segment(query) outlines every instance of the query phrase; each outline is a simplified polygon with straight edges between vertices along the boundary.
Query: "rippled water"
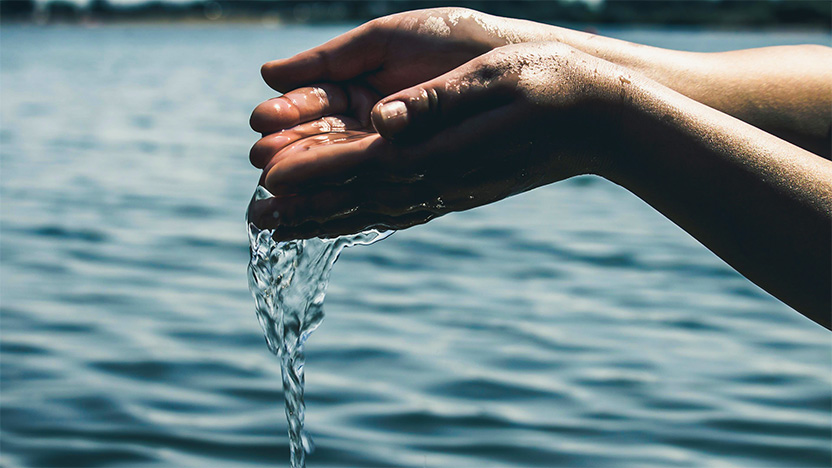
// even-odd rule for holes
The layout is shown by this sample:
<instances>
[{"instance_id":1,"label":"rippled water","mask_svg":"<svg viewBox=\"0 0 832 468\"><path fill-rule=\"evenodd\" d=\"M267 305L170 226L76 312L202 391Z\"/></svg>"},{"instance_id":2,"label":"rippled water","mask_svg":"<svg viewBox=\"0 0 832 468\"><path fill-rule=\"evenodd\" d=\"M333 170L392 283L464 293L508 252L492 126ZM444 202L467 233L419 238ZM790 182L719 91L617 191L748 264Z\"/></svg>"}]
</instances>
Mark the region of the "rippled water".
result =
<instances>
[{"instance_id":1,"label":"rippled water","mask_svg":"<svg viewBox=\"0 0 832 468\"><path fill-rule=\"evenodd\" d=\"M304 395L305 373L304 345L309 336L321 323L324 317L323 304L332 268L343 249L357 244L366 245L379 241L391 233L372 230L331 239L312 239L277 242L273 238L274 230L261 230L246 218L251 256L248 271L249 286L256 304L256 312L270 351L279 357L280 363L290 446L290 459L292 468L305 468L305 456L315 448L311 438L304 428L305 410ZM251 205L274 196L261 186L257 186L247 213L251 213Z\"/></svg>"},{"instance_id":2,"label":"rippled water","mask_svg":"<svg viewBox=\"0 0 832 468\"><path fill-rule=\"evenodd\" d=\"M583 177L537 190L484 208L448 216L400 233L377 245L346 251L333 271L327 297L327 321L308 339L305 419L318 447L308 465L316 467L829 466L832 449L832 345L830 334L758 289L657 213L625 191L600 179ZM6 467L113 466L240 467L288 465L280 370L254 321L244 273L250 255L240 217L259 175L247 163L247 150L257 136L245 127L252 107L273 94L260 82L259 64L322 42L347 28L184 27L20 28L3 24L0 32L0 465ZM780 43L830 43L826 34L614 30L601 32L661 46L710 50Z\"/></svg>"}]
</instances>

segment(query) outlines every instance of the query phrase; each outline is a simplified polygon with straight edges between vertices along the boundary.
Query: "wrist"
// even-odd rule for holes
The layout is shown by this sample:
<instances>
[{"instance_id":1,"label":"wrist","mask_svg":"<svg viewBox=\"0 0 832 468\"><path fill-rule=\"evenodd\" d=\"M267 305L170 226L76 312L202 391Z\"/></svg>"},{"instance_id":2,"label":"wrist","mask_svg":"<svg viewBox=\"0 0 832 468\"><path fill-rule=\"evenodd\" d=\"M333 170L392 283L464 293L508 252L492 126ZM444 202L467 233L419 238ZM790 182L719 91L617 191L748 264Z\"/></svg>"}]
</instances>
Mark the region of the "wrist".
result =
<instances>
[{"instance_id":1,"label":"wrist","mask_svg":"<svg viewBox=\"0 0 832 468\"><path fill-rule=\"evenodd\" d=\"M596 67L587 78L594 89L583 106L588 117L585 124L591 126L592 132L585 143L587 150L586 155L587 173L605 178L621 185L632 172L645 162L645 157L651 150L649 142L650 136L660 132L661 118L656 118L654 110L665 106L662 98L656 88L656 83L627 69L605 61L606 68Z\"/></svg>"}]
</instances>

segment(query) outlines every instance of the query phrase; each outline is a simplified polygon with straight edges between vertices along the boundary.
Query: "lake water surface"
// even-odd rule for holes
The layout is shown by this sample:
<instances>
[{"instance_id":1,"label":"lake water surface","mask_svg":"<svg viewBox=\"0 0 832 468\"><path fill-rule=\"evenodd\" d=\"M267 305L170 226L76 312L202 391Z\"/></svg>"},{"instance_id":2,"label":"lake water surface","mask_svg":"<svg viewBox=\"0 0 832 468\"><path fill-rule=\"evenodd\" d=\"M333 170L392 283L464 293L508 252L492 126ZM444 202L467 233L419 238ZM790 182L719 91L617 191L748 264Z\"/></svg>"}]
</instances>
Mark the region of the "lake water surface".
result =
<instances>
[{"instance_id":1,"label":"lake water surface","mask_svg":"<svg viewBox=\"0 0 832 468\"><path fill-rule=\"evenodd\" d=\"M307 344L306 422L318 448L307 460L310 467L829 466L832 456L832 335L763 292L633 195L600 179L585 176L398 233L381 243L346 251L332 273L325 320ZM274 95L259 79L259 64L318 44L349 27L149 26L82 28L4 26L0 30L0 363L0 465L7 467L213 467L286 466L288 453L279 364L266 348L246 284L248 245L242 216L259 175L246 159L255 137L246 124L254 105ZM806 42L830 44L829 34L608 30L601 33L655 45L693 50L713 50Z\"/></svg>"}]
</instances>

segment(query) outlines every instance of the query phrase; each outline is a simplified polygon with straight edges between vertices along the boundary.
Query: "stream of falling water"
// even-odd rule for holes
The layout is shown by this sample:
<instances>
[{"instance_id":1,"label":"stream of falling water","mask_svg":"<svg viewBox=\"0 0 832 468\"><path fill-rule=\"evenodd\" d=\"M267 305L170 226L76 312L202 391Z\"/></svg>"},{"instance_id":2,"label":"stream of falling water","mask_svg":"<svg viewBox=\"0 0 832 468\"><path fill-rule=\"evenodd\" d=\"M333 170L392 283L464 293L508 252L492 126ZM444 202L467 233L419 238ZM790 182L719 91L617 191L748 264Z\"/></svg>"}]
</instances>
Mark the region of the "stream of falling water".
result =
<instances>
[{"instance_id":1,"label":"stream of falling water","mask_svg":"<svg viewBox=\"0 0 832 468\"><path fill-rule=\"evenodd\" d=\"M306 455L312 451L314 447L311 439L304 429L304 344L309 335L317 328L323 319L323 303L332 267L343 248L354 245L367 245L387 237L392 231L381 232L373 230L334 239L313 239L276 242L272 238L273 231L259 229L247 219L251 256L248 272L249 286L256 303L256 313L264 332L267 344L271 352L277 355L280 361L290 446L290 461L293 468L304 467ZM251 203L273 196L262 187L257 187Z\"/></svg>"}]
</instances>

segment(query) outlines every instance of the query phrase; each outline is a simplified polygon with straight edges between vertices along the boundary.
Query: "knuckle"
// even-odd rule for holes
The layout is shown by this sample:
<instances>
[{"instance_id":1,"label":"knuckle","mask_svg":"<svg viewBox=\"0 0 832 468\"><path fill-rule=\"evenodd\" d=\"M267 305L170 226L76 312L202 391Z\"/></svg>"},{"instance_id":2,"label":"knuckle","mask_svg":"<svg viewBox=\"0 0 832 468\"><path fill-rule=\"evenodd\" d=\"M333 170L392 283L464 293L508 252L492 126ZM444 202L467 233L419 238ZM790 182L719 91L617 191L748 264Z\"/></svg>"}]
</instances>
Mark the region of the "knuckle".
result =
<instances>
[{"instance_id":1,"label":"knuckle","mask_svg":"<svg viewBox=\"0 0 832 468\"><path fill-rule=\"evenodd\" d=\"M321 69L323 72L323 76L324 80L328 81L332 80L332 66L331 53L328 49L322 48L314 52L315 56L315 61L321 65Z\"/></svg>"},{"instance_id":2,"label":"knuckle","mask_svg":"<svg viewBox=\"0 0 832 468\"><path fill-rule=\"evenodd\" d=\"M377 39L388 31L391 26L391 23L399 21L404 14L397 14L373 19L359 27L360 34L370 40L374 40Z\"/></svg>"},{"instance_id":3,"label":"knuckle","mask_svg":"<svg viewBox=\"0 0 832 468\"><path fill-rule=\"evenodd\" d=\"M249 121L250 127L255 131L262 131L263 127L263 123L264 104L266 103L261 103L253 110L250 116Z\"/></svg>"},{"instance_id":4,"label":"knuckle","mask_svg":"<svg viewBox=\"0 0 832 468\"><path fill-rule=\"evenodd\" d=\"M251 148L249 154L249 159L252 165L256 167L261 168L265 166L265 161L269 156L268 151L264 147L263 139L259 139Z\"/></svg>"},{"instance_id":5,"label":"knuckle","mask_svg":"<svg viewBox=\"0 0 832 468\"><path fill-rule=\"evenodd\" d=\"M381 27L387 22L389 21L389 17L380 17L371 20L365 23L360 27L364 33L368 33Z\"/></svg>"},{"instance_id":6,"label":"knuckle","mask_svg":"<svg viewBox=\"0 0 832 468\"><path fill-rule=\"evenodd\" d=\"M489 83L503 77L507 70L507 67L503 60L485 60L475 69L474 74L476 78L485 83Z\"/></svg>"},{"instance_id":7,"label":"knuckle","mask_svg":"<svg viewBox=\"0 0 832 468\"><path fill-rule=\"evenodd\" d=\"M327 89L326 85L315 85L310 88L310 99L315 111L319 111L327 108L332 100L332 90Z\"/></svg>"},{"instance_id":8,"label":"knuckle","mask_svg":"<svg viewBox=\"0 0 832 468\"><path fill-rule=\"evenodd\" d=\"M520 60L517 54L513 51L506 48L500 48L492 51L481 56L474 61L474 74L481 79L491 81L504 76L512 70L516 68Z\"/></svg>"},{"instance_id":9,"label":"knuckle","mask_svg":"<svg viewBox=\"0 0 832 468\"><path fill-rule=\"evenodd\" d=\"M428 87L426 88L420 87L416 98L417 106L421 108L421 110L431 113L438 111L440 103L438 91L433 87Z\"/></svg>"},{"instance_id":10,"label":"knuckle","mask_svg":"<svg viewBox=\"0 0 832 468\"><path fill-rule=\"evenodd\" d=\"M249 155L249 160L251 165L259 168L261 159L261 155L260 151L253 146L250 150Z\"/></svg>"}]
</instances>

